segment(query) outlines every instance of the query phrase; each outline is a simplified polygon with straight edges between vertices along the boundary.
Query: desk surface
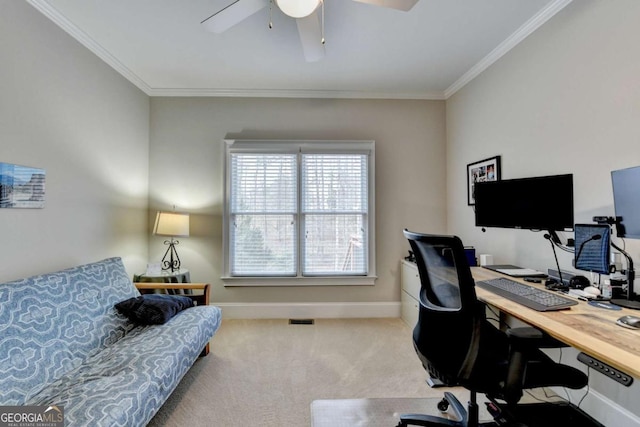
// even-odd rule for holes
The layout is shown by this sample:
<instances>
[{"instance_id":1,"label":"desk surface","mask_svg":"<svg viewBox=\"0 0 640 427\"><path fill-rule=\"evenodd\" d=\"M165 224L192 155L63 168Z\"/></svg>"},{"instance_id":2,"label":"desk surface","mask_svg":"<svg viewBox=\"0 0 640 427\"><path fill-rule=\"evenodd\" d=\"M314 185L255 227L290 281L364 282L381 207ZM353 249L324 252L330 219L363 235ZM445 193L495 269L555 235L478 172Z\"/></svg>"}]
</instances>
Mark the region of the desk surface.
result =
<instances>
[{"instance_id":1,"label":"desk surface","mask_svg":"<svg viewBox=\"0 0 640 427\"><path fill-rule=\"evenodd\" d=\"M618 311L610 310L594 307L583 301L567 310L548 312L540 312L533 310L476 286L476 292L479 299L524 322L540 329L563 342L635 377L640 380L640 330L632 330L616 325L616 320L620 317L628 314L640 316L640 311L625 309ZM507 277L498 273L479 267L472 267L472 274L476 281L485 280L497 277ZM526 283L528 285L545 288L541 285ZM511 280L520 281L520 279L509 277Z\"/></svg>"}]
</instances>

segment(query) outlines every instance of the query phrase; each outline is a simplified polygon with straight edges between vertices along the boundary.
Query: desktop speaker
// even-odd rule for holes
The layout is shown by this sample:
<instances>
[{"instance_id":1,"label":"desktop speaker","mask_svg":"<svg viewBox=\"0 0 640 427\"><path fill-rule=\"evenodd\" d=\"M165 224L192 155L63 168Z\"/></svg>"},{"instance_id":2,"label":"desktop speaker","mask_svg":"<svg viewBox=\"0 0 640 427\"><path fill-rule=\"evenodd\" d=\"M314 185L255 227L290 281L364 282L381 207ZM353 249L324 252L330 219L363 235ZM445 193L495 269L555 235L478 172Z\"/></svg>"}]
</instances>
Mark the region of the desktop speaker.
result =
<instances>
[{"instance_id":1,"label":"desktop speaker","mask_svg":"<svg viewBox=\"0 0 640 427\"><path fill-rule=\"evenodd\" d=\"M472 266L477 266L476 253L476 251L474 247L464 247L465 256L466 256L469 266L474 267Z\"/></svg>"},{"instance_id":2,"label":"desktop speaker","mask_svg":"<svg viewBox=\"0 0 640 427\"><path fill-rule=\"evenodd\" d=\"M489 254L480 254L480 264L481 266L492 265L494 264L493 260L493 256Z\"/></svg>"}]
</instances>

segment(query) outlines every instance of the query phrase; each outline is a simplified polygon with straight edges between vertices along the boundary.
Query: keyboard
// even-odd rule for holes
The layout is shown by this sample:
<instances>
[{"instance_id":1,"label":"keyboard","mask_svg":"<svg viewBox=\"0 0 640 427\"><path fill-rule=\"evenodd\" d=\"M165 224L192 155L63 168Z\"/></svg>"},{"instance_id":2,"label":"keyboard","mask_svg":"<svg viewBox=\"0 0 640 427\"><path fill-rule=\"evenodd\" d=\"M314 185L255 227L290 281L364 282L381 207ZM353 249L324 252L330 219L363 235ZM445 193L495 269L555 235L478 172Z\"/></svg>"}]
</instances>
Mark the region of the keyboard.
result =
<instances>
[{"instance_id":1,"label":"keyboard","mask_svg":"<svg viewBox=\"0 0 640 427\"><path fill-rule=\"evenodd\" d=\"M527 285L505 278L497 278L488 280L476 282L476 285L482 288L520 304L537 311L550 311L567 309L571 306L579 303L572 299L563 297L553 293L531 286Z\"/></svg>"}]
</instances>

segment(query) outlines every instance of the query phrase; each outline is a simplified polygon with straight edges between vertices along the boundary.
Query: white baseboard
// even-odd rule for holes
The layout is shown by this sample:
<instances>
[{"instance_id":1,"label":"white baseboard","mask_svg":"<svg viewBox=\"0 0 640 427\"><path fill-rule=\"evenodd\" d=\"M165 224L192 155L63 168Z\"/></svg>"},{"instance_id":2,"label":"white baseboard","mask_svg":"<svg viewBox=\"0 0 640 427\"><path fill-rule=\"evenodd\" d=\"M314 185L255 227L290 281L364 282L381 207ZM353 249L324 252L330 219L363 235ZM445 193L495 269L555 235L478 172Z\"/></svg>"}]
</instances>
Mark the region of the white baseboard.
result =
<instances>
[{"instance_id":1,"label":"white baseboard","mask_svg":"<svg viewBox=\"0 0 640 427\"><path fill-rule=\"evenodd\" d=\"M400 302L357 302L353 303L212 303L222 309L223 319L253 319L326 318L387 318L400 317Z\"/></svg>"},{"instance_id":2,"label":"white baseboard","mask_svg":"<svg viewBox=\"0 0 640 427\"><path fill-rule=\"evenodd\" d=\"M620 405L592 388L590 388L586 396L584 396L584 390L570 390L557 387L550 388L557 394L562 397L568 396L573 404L578 405L580 402L580 408L605 426L626 427L640 427L640 418L626 408Z\"/></svg>"},{"instance_id":3,"label":"white baseboard","mask_svg":"<svg viewBox=\"0 0 640 427\"><path fill-rule=\"evenodd\" d=\"M595 418L605 426L628 427L640 427L640 418L607 397L594 390L590 390L582 406Z\"/></svg>"}]
</instances>

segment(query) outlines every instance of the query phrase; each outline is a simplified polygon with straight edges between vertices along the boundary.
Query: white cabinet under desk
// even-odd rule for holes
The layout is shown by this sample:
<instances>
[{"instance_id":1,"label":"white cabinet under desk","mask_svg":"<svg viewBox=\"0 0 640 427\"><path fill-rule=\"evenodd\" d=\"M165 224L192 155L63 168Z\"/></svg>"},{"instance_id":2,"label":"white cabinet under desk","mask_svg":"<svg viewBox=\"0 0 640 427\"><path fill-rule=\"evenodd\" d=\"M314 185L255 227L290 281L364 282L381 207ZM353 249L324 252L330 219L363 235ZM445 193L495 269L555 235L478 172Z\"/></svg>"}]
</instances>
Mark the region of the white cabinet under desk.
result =
<instances>
[{"instance_id":1,"label":"white cabinet under desk","mask_svg":"<svg viewBox=\"0 0 640 427\"><path fill-rule=\"evenodd\" d=\"M405 260L401 260L401 319L408 325L413 328L417 323L419 314L419 296L421 284L417 267L415 263ZM495 328L502 329L506 323L513 327L525 326L527 324L502 312L497 308L487 302L487 308L486 315L489 322L494 324Z\"/></svg>"},{"instance_id":2,"label":"white cabinet under desk","mask_svg":"<svg viewBox=\"0 0 640 427\"><path fill-rule=\"evenodd\" d=\"M419 306L419 294L421 287L419 275L417 267L414 263L405 260L401 260L401 317L405 323L412 328L415 326L418 320Z\"/></svg>"}]
</instances>

